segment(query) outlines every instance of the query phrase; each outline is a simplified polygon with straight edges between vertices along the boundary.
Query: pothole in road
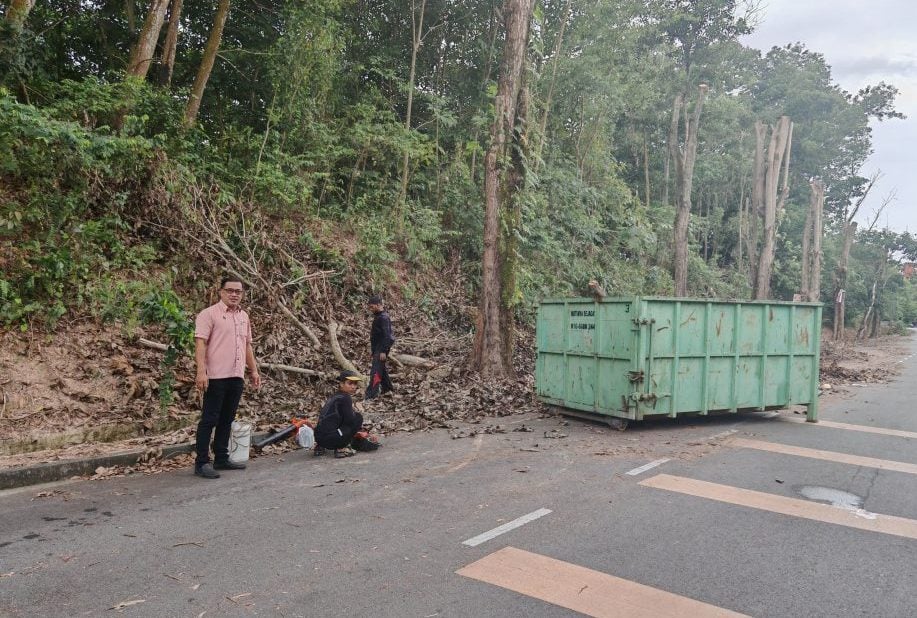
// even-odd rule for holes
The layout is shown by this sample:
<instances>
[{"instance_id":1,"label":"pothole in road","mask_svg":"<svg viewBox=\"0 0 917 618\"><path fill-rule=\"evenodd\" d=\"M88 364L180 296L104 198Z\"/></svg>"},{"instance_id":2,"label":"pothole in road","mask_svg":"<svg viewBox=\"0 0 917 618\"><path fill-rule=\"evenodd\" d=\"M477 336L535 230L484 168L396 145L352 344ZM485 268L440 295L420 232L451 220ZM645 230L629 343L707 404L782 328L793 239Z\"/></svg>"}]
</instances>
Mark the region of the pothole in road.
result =
<instances>
[{"instance_id":1,"label":"pothole in road","mask_svg":"<svg viewBox=\"0 0 917 618\"><path fill-rule=\"evenodd\" d=\"M855 494L834 488L818 486L802 486L797 490L801 495L811 500L828 503L832 506L853 512L857 516L869 519L875 519L876 515L862 508L864 503L864 499Z\"/></svg>"}]
</instances>

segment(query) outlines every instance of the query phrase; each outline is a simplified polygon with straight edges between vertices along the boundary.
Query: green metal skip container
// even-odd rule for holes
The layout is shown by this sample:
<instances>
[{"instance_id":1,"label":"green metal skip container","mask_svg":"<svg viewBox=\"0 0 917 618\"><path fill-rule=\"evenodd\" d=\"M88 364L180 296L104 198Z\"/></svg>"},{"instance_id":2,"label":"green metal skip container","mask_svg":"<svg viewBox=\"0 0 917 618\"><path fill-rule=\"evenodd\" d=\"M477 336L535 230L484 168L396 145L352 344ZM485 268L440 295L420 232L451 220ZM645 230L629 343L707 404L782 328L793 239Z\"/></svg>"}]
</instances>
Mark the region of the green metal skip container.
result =
<instances>
[{"instance_id":1,"label":"green metal skip container","mask_svg":"<svg viewBox=\"0 0 917 618\"><path fill-rule=\"evenodd\" d=\"M776 409L798 404L807 405L807 421L817 422L822 305L818 303L755 301L744 302L653 297L590 299L586 298L548 299L539 304L537 322L536 392L541 401L564 408L563 413L597 418L621 429L630 421L653 417Z\"/></svg>"}]
</instances>

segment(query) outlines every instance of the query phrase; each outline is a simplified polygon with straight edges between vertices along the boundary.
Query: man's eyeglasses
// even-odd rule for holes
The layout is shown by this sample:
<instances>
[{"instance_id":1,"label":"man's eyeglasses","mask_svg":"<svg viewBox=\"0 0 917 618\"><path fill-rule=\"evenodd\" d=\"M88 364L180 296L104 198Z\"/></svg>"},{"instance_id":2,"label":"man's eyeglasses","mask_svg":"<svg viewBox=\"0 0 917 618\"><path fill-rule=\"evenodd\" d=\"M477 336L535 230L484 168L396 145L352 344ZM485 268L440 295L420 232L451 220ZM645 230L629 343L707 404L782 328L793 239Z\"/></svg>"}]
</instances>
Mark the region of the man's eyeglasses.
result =
<instances>
[{"instance_id":1,"label":"man's eyeglasses","mask_svg":"<svg viewBox=\"0 0 917 618\"><path fill-rule=\"evenodd\" d=\"M222 288L222 291L227 292L225 293L232 294L241 295L244 293L244 289L229 288Z\"/></svg>"}]
</instances>

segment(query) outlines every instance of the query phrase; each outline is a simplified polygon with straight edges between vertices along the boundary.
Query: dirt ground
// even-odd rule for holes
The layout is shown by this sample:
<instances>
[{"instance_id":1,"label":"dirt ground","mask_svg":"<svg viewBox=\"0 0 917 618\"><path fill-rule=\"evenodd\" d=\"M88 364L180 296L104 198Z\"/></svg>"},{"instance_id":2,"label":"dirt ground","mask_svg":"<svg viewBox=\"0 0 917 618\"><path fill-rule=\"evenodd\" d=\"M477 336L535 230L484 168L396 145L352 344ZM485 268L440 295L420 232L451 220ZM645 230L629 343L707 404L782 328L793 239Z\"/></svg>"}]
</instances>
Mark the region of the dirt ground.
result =
<instances>
[{"instance_id":1,"label":"dirt ground","mask_svg":"<svg viewBox=\"0 0 917 618\"><path fill-rule=\"evenodd\" d=\"M176 402L163 413L158 397L161 352L136 345L136 335L129 337L115 327L101 334L96 327L72 328L67 337L35 342L7 332L0 340L0 470L145 449L144 461L132 468L97 469L97 478L126 473L150 473L191 465L190 454L162 460L162 446L191 442L198 414L187 362L177 370ZM365 415L379 434L444 428L457 440L483 433L505 433L519 430L520 419L539 419L538 428L548 438L566 435L568 423L533 398L534 377L526 370L515 380L487 384L447 363L431 370L395 369L395 382L401 386L398 395L368 404ZM846 397L852 384L888 382L895 374L908 339L900 336L886 336L872 341L823 344L821 381L823 401ZM263 394L249 398L239 415L254 421L257 431L280 426L297 410L276 396ZM638 440L619 440L614 447L586 446L596 454L614 456L671 444L669 436L657 445L646 433ZM310 405L326 396L327 384L302 384L282 375L271 386L279 392L311 390ZM266 401L292 408L261 416L251 413ZM268 455L290 450L293 446L282 445L266 449ZM587 426L589 434L610 430Z\"/></svg>"}]
</instances>

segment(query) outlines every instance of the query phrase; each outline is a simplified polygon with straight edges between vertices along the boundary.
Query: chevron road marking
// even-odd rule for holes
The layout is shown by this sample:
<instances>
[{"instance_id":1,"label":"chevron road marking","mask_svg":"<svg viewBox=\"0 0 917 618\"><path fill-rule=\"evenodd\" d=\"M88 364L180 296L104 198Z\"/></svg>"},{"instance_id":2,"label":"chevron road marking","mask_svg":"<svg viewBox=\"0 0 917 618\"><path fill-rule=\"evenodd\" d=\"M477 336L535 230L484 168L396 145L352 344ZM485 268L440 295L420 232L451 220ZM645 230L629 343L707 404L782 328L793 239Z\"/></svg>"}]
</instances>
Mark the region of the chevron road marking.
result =
<instances>
[{"instance_id":1,"label":"chevron road marking","mask_svg":"<svg viewBox=\"0 0 917 618\"><path fill-rule=\"evenodd\" d=\"M834 506L714 483L665 474L660 474L638 483L645 486L704 498L722 502L781 514L913 539L917 539L917 520L869 512L863 510L846 509Z\"/></svg>"},{"instance_id":2,"label":"chevron road marking","mask_svg":"<svg viewBox=\"0 0 917 618\"><path fill-rule=\"evenodd\" d=\"M820 420L816 423L808 423L804 418L782 417L778 420L782 422L804 423L810 426L834 428L847 430L909 438L917 438L917 432L915 432L862 425L851 424L825 420Z\"/></svg>"},{"instance_id":3,"label":"chevron road marking","mask_svg":"<svg viewBox=\"0 0 917 618\"><path fill-rule=\"evenodd\" d=\"M497 586L596 618L741 618L745 615L577 565L511 547L506 547L458 570L457 574Z\"/></svg>"},{"instance_id":4,"label":"chevron road marking","mask_svg":"<svg viewBox=\"0 0 917 618\"><path fill-rule=\"evenodd\" d=\"M752 449L783 454L872 468L902 472L910 474L917 474L917 464L852 455L831 451L813 449L741 438L736 438L730 441L731 445Z\"/></svg>"}]
</instances>

